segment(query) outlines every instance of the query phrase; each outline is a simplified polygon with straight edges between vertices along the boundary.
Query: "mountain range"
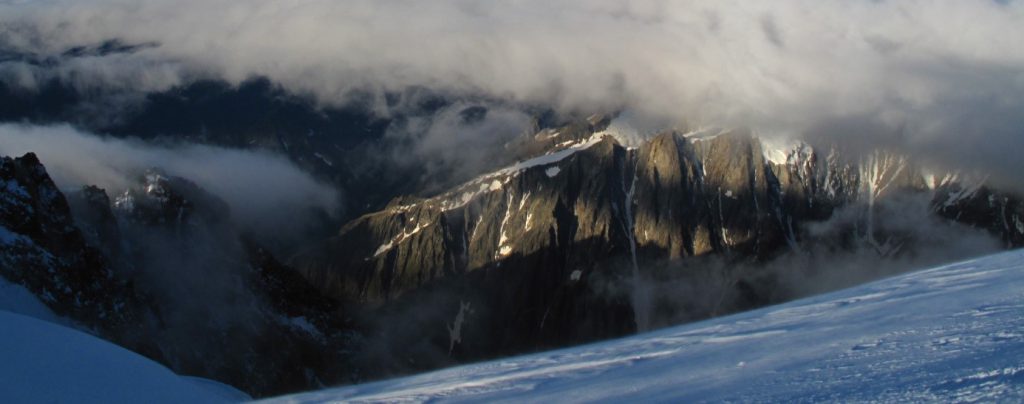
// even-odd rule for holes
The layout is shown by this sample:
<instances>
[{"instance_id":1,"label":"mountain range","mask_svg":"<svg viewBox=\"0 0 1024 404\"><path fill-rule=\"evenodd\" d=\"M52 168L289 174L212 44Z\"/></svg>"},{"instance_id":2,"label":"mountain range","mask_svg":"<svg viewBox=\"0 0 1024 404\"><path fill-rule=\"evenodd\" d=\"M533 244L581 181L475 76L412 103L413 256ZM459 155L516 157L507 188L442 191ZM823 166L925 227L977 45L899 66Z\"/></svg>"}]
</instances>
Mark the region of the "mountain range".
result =
<instances>
[{"instance_id":1,"label":"mountain range","mask_svg":"<svg viewBox=\"0 0 1024 404\"><path fill-rule=\"evenodd\" d=\"M302 240L281 244L246 229L221 197L158 166L133 174L123 189L59 189L34 153L0 161L4 190L0 205L0 275L33 291L51 310L87 330L167 365L174 371L224 381L257 397L364 380L630 334L776 303L933 263L1024 244L1024 207L1014 193L994 187L980 174L927 168L910 157L888 150L852 151L837 145L766 139L748 129L708 128L660 131L635 141L616 113L577 117L535 113L531 131L500 143L497 149L463 150L488 156L470 175L415 174L415 164L391 167L359 154L372 150L403 150L386 131L412 118L392 117L388 122L350 111L322 114L324 128L360 128L356 137L316 135L311 129L217 127L182 141L272 150L346 192L347 206ZM256 82L253 90L284 116L301 115L306 106ZM230 98L234 89L183 89L176 97L207 99ZM427 116L456 103L425 96L411 114ZM460 109L461 125L473 125L488 115L490 103ZM141 113L147 123L176 99L167 94ZM172 136L175 126L147 129L125 124L121 130ZM240 115L223 121L242 125L250 118Z\"/></svg>"}]
</instances>

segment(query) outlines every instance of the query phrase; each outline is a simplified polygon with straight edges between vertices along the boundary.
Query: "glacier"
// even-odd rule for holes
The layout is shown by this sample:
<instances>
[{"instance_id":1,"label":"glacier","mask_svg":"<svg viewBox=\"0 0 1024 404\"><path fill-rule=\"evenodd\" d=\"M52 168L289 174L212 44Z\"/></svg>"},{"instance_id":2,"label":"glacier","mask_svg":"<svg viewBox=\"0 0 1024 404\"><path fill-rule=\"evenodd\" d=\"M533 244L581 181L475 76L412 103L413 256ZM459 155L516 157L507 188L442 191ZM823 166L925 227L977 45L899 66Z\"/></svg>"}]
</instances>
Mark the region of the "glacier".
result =
<instances>
[{"instance_id":1,"label":"glacier","mask_svg":"<svg viewBox=\"0 0 1024 404\"><path fill-rule=\"evenodd\" d=\"M1024 399L1024 249L892 277L853 288L739 314L588 345L456 367L403 378L272 398L265 402L296 403L345 402L667 402L724 401L759 402L792 401L1018 401Z\"/></svg>"}]
</instances>

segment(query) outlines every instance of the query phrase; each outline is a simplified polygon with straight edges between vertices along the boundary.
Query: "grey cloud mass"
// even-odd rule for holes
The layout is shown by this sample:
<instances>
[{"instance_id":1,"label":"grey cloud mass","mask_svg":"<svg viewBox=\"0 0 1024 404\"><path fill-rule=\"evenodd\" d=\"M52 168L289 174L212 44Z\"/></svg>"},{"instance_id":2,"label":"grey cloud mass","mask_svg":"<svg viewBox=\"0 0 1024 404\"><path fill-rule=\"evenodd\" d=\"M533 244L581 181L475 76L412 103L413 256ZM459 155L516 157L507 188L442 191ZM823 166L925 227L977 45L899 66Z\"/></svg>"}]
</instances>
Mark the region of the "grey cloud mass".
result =
<instances>
[{"instance_id":1,"label":"grey cloud mass","mask_svg":"<svg viewBox=\"0 0 1024 404\"><path fill-rule=\"evenodd\" d=\"M550 105L567 111L634 110L639 115L693 125L751 126L763 133L795 136L853 117L905 133L904 148L941 161L968 145L976 168L996 171L1013 182L1024 166L1007 156L1007 151L1024 149L1021 112L1024 102L1024 5L1019 1L912 0L783 0L767 2L732 0L661 1L573 0L569 1L369 0L329 1L210 0L198 1L53 0L0 2L0 43L8 51L57 57L70 48L116 39L128 44L156 44L124 52L64 58L58 63L0 62L0 78L27 88L47 78L60 77L86 89L98 86L149 91L201 78L220 78L236 83L254 75L265 76L297 93L312 95L324 103L344 103L354 91L374 93L416 86Z\"/></svg>"}]
</instances>

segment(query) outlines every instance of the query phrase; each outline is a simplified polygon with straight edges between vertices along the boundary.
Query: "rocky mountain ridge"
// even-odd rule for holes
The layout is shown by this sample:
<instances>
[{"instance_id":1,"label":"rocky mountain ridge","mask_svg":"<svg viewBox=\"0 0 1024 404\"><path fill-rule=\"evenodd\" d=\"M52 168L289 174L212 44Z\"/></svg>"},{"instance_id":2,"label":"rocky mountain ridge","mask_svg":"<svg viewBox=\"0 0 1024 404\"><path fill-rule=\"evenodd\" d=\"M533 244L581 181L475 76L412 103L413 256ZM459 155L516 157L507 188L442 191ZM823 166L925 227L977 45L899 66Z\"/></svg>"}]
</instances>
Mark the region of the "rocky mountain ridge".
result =
<instances>
[{"instance_id":1,"label":"rocky mountain ridge","mask_svg":"<svg viewBox=\"0 0 1024 404\"><path fill-rule=\"evenodd\" d=\"M948 173L940 177L912 166L908 158L876 150L858 161L847 161L834 149L822 154L804 143L784 152L784 161L771 161L761 143L748 133L723 131L717 137L666 132L637 149L623 148L611 133L594 130L588 138L564 142L565 146L473 180L432 198L396 198L386 209L350 221L326 247L297 256L300 267L316 267L321 260L344 270L342 276L388 272L400 277L414 274L417 280L428 281L444 273L466 272L493 264L515 253L523 255L551 246L546 239L534 244L530 234L557 228L556 211L572 198L572 217L588 226L576 229L576 241L600 235L614 245L632 246L646 258L678 258L730 251L765 259L785 245L796 249L802 238L797 223L827 219L836 208L854 203L865 203L868 216L876 202L906 190L928 194L934 212L952 211L986 201L975 210L993 209L1005 216L974 220L973 224L994 231L1010 246L1019 246L1021 231L1010 223L1020 223L1021 214L1009 194L997 193L981 181L962 180L960 174ZM360 300L386 299L392 290L388 284L371 280L359 292L342 292L350 286L339 287L334 294ZM311 278L331 276L326 272L307 273ZM864 235L871 243L875 235L866 228ZM333 251L341 256L321 255ZM868 217L864 224L875 226Z\"/></svg>"},{"instance_id":2,"label":"rocky mountain ridge","mask_svg":"<svg viewBox=\"0 0 1024 404\"><path fill-rule=\"evenodd\" d=\"M477 178L431 198L396 198L387 208L352 220L334 237L294 257L290 263L325 294L349 302L377 307L401 307L441 296L448 310L429 321L450 324L468 303L476 312L457 334L451 327L430 326L426 335L444 347L459 339L466 359L575 343L666 324L655 319L666 308L646 290L663 278L688 279L689 287L713 281L717 302L695 312L690 320L795 297L773 293L773 280L755 271L745 277L681 269L665 269L718 259L737 265L756 267L788 254L806 254L809 250L868 251L879 257L897 259L919 255L933 241L899 218L906 209L922 220L947 217L942 232L988 232L1008 247L1022 246L1023 228L1016 227L1024 213L1018 198L956 173L933 175L903 156L882 151L852 157L835 148L798 144L783 150L767 150L761 141L746 130L712 130L662 133L635 149L622 146L608 129L608 119L592 119L562 140L560 129L543 130L533 138L548 145L521 162ZM830 222L827 235L816 228ZM406 315L425 316L412 309Z\"/></svg>"},{"instance_id":3,"label":"rocky mountain ridge","mask_svg":"<svg viewBox=\"0 0 1024 404\"><path fill-rule=\"evenodd\" d=\"M795 144L782 149L769 147L748 131L713 129L662 133L635 147L624 146L611 116L597 115L516 138L504 150L519 161L429 197L398 196L383 209L351 220L334 237L313 244L284 261L234 227L228 206L188 180L155 169L139 174L132 185L113 194L92 186L62 195L33 156L3 160L3 276L27 285L57 311L181 372L219 379L259 395L411 372L485 358L585 342L754 307L796 297L785 283L807 274L787 266L794 258L849 251L895 262L929 253L930 244L947 247L926 233L993 234L1002 248L1024 245L1021 199L990 187L980 178L954 173L933 174L901 155L880 151L854 157L835 147ZM76 273L84 281L67 283L62 273ZM138 335L160 335L143 345ZM68 292L48 302L54 289Z\"/></svg>"},{"instance_id":4,"label":"rocky mountain ridge","mask_svg":"<svg viewBox=\"0 0 1024 404\"><path fill-rule=\"evenodd\" d=\"M74 224L67 201L51 180L36 156L30 153L18 158L0 157L0 179L4 189L0 196L0 274L9 280L27 287L58 314L73 318L101 335L123 343L124 330L134 323L144 321L149 308L141 303L138 295L128 283L116 277L113 269L102 253L88 244L84 235Z\"/></svg>"}]
</instances>

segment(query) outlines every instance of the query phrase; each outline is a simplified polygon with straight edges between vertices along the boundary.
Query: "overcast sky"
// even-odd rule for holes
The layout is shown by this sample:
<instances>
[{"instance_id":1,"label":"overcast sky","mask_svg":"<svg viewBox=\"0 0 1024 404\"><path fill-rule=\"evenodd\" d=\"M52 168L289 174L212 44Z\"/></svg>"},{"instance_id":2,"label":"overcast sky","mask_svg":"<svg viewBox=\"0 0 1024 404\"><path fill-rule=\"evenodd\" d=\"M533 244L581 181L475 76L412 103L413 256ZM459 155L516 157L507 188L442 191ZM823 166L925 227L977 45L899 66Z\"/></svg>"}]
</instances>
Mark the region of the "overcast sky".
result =
<instances>
[{"instance_id":1,"label":"overcast sky","mask_svg":"<svg viewBox=\"0 0 1024 404\"><path fill-rule=\"evenodd\" d=\"M9 51L55 57L74 46L93 46L109 39L148 45L130 53L57 58L58 63L30 64L14 61L0 62L0 78L30 88L44 78L58 76L82 86L154 90L205 77L238 82L254 75L266 76L294 92L312 94L325 103L343 103L353 89L376 91L416 86L551 105L569 111L625 109L662 121L700 125L750 126L764 133L789 135L828 132L840 121L843 130L871 142L898 132L903 146L930 156L971 156L965 160L1008 178L1024 169L1015 154L1024 147L1024 5L1019 1L969 0L719 0L667 1L645 0L524 0L502 1L456 0L314 0L292 1L248 0L56 0L48 1L0 1L0 46Z\"/></svg>"}]
</instances>

